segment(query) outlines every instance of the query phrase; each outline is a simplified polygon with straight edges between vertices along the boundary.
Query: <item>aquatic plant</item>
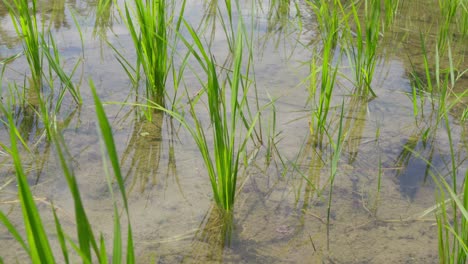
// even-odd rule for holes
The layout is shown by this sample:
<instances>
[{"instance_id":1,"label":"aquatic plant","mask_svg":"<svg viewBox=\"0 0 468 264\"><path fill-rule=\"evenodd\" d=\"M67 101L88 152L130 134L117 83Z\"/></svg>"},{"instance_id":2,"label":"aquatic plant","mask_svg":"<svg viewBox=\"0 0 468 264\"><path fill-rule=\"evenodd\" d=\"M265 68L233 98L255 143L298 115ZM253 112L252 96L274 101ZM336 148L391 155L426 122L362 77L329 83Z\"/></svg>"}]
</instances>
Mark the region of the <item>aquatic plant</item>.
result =
<instances>
[{"instance_id":1,"label":"aquatic plant","mask_svg":"<svg viewBox=\"0 0 468 264\"><path fill-rule=\"evenodd\" d=\"M167 112L187 129L194 139L202 155L209 177L215 202L220 209L229 214L233 209L235 199L238 175L240 166L241 156L251 135L258 117L258 113L249 125L245 135L239 136L238 122L244 122L242 111L246 104L248 88L244 82L241 70L244 40L244 32L240 24L237 33L232 73L229 77L229 82L221 84L218 78L218 74L213 56L208 54L194 29L186 23L187 28L199 51L197 52L184 38L183 40L201 65L207 76L207 82L204 86L203 91L207 96L208 109L212 131L213 145L211 149L206 134L194 107L199 96L189 101L191 115L193 119L194 125L190 125L187 119L178 113L164 108L158 104L152 107ZM230 92L230 101L228 97L228 88Z\"/></svg>"},{"instance_id":2,"label":"aquatic plant","mask_svg":"<svg viewBox=\"0 0 468 264\"><path fill-rule=\"evenodd\" d=\"M343 8L339 0L331 0L333 1L324 0L310 1L306 1L308 5L313 11L317 18L317 21L322 41L324 42L323 45L328 45L332 48L335 48L338 43L340 36L341 21L338 14L342 13Z\"/></svg>"},{"instance_id":3,"label":"aquatic plant","mask_svg":"<svg viewBox=\"0 0 468 264\"><path fill-rule=\"evenodd\" d=\"M142 66L146 79L146 97L157 101L162 104L165 94L165 86L167 74L168 58L167 49L167 29L168 25L166 15L166 0L151 1L133 0L135 7L134 13L130 11L129 4L125 3L125 20L130 32L135 48L137 59L136 75L139 76L139 67ZM140 78L136 77L137 81Z\"/></svg>"},{"instance_id":4,"label":"aquatic plant","mask_svg":"<svg viewBox=\"0 0 468 264\"><path fill-rule=\"evenodd\" d=\"M329 244L330 240L329 238L330 230L330 223L331 211L333 191L334 183L338 169L338 163L340 159L343 146L342 142L343 143L345 135L343 134L344 100L341 106L341 111L339 123L338 132L336 140L333 140L332 135L328 134L330 144L333 150L331 158L330 167L329 190L329 194L327 206L327 248L329 248Z\"/></svg>"},{"instance_id":5,"label":"aquatic plant","mask_svg":"<svg viewBox=\"0 0 468 264\"><path fill-rule=\"evenodd\" d=\"M58 99L56 105L55 113L58 113L62 104L63 99L66 91L69 91L77 105L82 105L82 100L81 95L79 89L79 87L74 84L72 80L73 74L76 70L80 63L79 59L73 68L73 69L71 74L67 74L62 67L59 51L53 36L50 31L47 35L47 41L41 33L41 43L43 52L48 61L48 65L53 71L57 76L60 81L60 85L64 87L60 89ZM54 77L50 71L49 83L52 88L54 85Z\"/></svg>"},{"instance_id":6,"label":"aquatic plant","mask_svg":"<svg viewBox=\"0 0 468 264\"><path fill-rule=\"evenodd\" d=\"M78 87L74 85L71 79L80 61L76 63L72 73L68 74L64 71L61 64L59 50L51 33L49 31L46 38L44 34L44 24L40 31L36 19L36 0L31 1L31 5L28 5L30 1L18 0L13 0L13 6L7 1L8 10L16 32L22 38L23 50L31 72L31 76L29 79L29 87L25 82L24 87L28 92L27 100L30 100L30 104L39 107L38 113L44 124L49 140L51 136L50 128L54 125L54 115L58 113L61 107L65 92L69 91L75 101L78 105L82 103L81 96ZM55 77L54 74L57 76L61 83L56 102L52 102ZM49 87L52 92L48 95L44 92L45 66L49 68L49 76L48 80ZM54 112L50 113L50 105L55 104ZM47 61L47 65L44 62L44 56Z\"/></svg>"},{"instance_id":7,"label":"aquatic plant","mask_svg":"<svg viewBox=\"0 0 468 264\"><path fill-rule=\"evenodd\" d=\"M36 19L36 0L31 1L31 7L29 7L29 0L13 0L13 6L8 2L3 1L7 6L17 35L22 37L23 50L31 71L32 87L34 89L40 89L42 86L42 72L43 60L40 41L40 33Z\"/></svg>"},{"instance_id":8,"label":"aquatic plant","mask_svg":"<svg viewBox=\"0 0 468 264\"><path fill-rule=\"evenodd\" d=\"M384 1L385 19L385 28L389 27L393 22L398 12L398 9L400 5L400 0L382 0Z\"/></svg>"},{"instance_id":9,"label":"aquatic plant","mask_svg":"<svg viewBox=\"0 0 468 264\"><path fill-rule=\"evenodd\" d=\"M351 4L351 17L353 17L353 24L355 33L352 37L349 33L345 33L345 37L344 37L346 44L344 48L353 70L355 77L356 92L361 96L367 97L370 96L375 97L376 95L372 88L372 82L377 61L377 49L379 42L381 13L380 8L380 0L372 0L368 1L365 1L364 16L363 21L360 20L355 3ZM345 32L351 32L351 26L346 18L344 19L347 30ZM361 24L363 24L363 29Z\"/></svg>"},{"instance_id":10,"label":"aquatic plant","mask_svg":"<svg viewBox=\"0 0 468 264\"><path fill-rule=\"evenodd\" d=\"M333 35L328 35L329 37L325 40L321 56L320 58L312 58L311 73L310 77L312 86L310 94L313 94L315 98L317 78L320 71L320 75L319 94L318 99L315 99L316 103L315 108L312 113L311 117L310 130L312 134L316 136L316 143L320 143L327 129L328 121L328 115L331 108L332 96L335 87L335 83L338 70L338 66L334 66L333 57L334 53L333 46ZM319 61L320 67L315 65L316 61Z\"/></svg>"},{"instance_id":11,"label":"aquatic plant","mask_svg":"<svg viewBox=\"0 0 468 264\"><path fill-rule=\"evenodd\" d=\"M61 132L54 129L51 133L51 139L54 144L63 173L74 202L77 243L73 241L64 232L63 228L52 204L52 212L54 217L56 232L64 263L70 263L72 254L76 254L85 263L92 263L94 258L100 263L122 263L122 255L124 251L122 247L122 238L120 222L120 217L113 192L110 176L106 176L114 204L114 227L113 248L112 255L106 249L102 234L97 240L85 210L76 178L69 164L69 160L64 139L61 137ZM27 180L27 175L23 167L18 145L18 140L22 141L20 137L11 112L2 105L0 111L8 117L11 145L7 150L14 162L16 178L18 185L18 194L22 211L26 234L24 238L14 225L4 213L0 210L0 221L12 235L16 241L20 243L32 263L56 263L58 259L49 242L51 235L46 233L43 221L33 198L31 189ZM114 170L114 174L119 186L127 218L129 217L127 201L111 131L101 103L97 97L92 82L91 84L93 91L100 130L104 142L102 151L108 154ZM128 220L126 258L125 263L135 263L131 225ZM113 258L109 259L110 254Z\"/></svg>"},{"instance_id":12,"label":"aquatic plant","mask_svg":"<svg viewBox=\"0 0 468 264\"><path fill-rule=\"evenodd\" d=\"M335 83L338 71L338 62L334 61L335 53L337 48L337 44L340 36L340 25L341 23L338 12L342 9L341 3L337 0L331 1L322 0L314 2L307 2L317 16L322 44L322 48L313 50L313 54L310 64L310 74L308 78L310 82L309 89L309 96L313 103L313 111L311 116L310 131L316 138L316 144L320 144L327 129L327 124L328 114L331 107L332 95L335 88ZM319 94L317 99L317 88L320 88L318 92Z\"/></svg>"},{"instance_id":13,"label":"aquatic plant","mask_svg":"<svg viewBox=\"0 0 468 264\"><path fill-rule=\"evenodd\" d=\"M457 158L454 149L454 143L452 138L452 134L447 113L445 113L444 118L449 144L451 160L449 165L450 167L450 172L448 180L442 175L433 175L434 180L437 182L439 189L438 204L439 202L439 209L436 215L438 231L438 241L439 259L441 263L466 263L468 254L468 181L468 171L465 172L464 179L462 186L461 191L458 191L457 177L459 170L456 162ZM448 193L450 209L446 207L445 193ZM447 181L451 183L450 185Z\"/></svg>"}]
</instances>

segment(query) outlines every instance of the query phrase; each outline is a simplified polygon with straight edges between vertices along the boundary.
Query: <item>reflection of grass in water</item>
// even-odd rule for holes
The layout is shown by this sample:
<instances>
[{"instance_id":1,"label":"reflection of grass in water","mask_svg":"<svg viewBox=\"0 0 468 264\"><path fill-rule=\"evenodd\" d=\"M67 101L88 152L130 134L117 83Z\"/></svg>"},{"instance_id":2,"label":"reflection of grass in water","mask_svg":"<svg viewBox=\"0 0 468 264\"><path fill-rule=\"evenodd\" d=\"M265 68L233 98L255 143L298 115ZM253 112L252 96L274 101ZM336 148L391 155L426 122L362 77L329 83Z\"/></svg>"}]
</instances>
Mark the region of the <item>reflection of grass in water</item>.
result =
<instances>
[{"instance_id":1,"label":"reflection of grass in water","mask_svg":"<svg viewBox=\"0 0 468 264\"><path fill-rule=\"evenodd\" d=\"M128 190L130 193L134 188L138 181L140 186L139 191L143 193L149 183L153 187L156 183L156 176L158 172L161 153L163 112L157 110L150 121L146 119L135 121L135 126L132 133L132 136L122 157L122 163L125 163L126 155L132 155L130 167L125 178L130 177L131 174L134 174ZM151 182L148 181L152 178Z\"/></svg>"},{"instance_id":2,"label":"reflection of grass in water","mask_svg":"<svg viewBox=\"0 0 468 264\"><path fill-rule=\"evenodd\" d=\"M146 189L156 185L158 181L157 177L164 174L159 170L160 166L161 153L163 149L162 127L164 122L164 112L157 110L154 112L151 121L140 116L136 108L136 118L130 139L122 155L121 162L124 166L128 162L129 169L126 174L125 181L130 182L128 188L129 193L138 186L139 192L143 193ZM174 143L169 140L168 161L166 174L167 178L171 174L175 174L176 170L175 159L173 147ZM172 133L174 128L170 127L170 135L174 136ZM168 119L168 124L172 121Z\"/></svg>"},{"instance_id":3,"label":"reflection of grass in water","mask_svg":"<svg viewBox=\"0 0 468 264\"><path fill-rule=\"evenodd\" d=\"M200 224L199 230L195 235L192 244L192 250L190 256L190 260L198 262L215 261L221 261L223 258L223 254L225 247L230 245L232 237L234 225L233 220L233 213L227 213L217 206L212 206L210 208Z\"/></svg>"}]
</instances>

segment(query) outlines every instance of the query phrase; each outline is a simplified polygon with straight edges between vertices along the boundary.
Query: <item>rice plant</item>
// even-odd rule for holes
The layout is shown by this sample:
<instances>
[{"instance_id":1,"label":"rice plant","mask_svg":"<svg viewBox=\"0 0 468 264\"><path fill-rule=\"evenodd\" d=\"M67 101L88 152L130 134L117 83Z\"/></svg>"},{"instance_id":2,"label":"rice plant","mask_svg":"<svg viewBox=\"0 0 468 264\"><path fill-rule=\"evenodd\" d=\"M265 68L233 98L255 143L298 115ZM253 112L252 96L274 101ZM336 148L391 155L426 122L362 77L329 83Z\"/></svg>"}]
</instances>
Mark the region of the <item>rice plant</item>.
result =
<instances>
[{"instance_id":1,"label":"rice plant","mask_svg":"<svg viewBox=\"0 0 468 264\"><path fill-rule=\"evenodd\" d=\"M38 100L36 104L40 106L40 113L44 123L49 126L52 120L49 111L45 106L47 99L43 90L44 86L45 60L47 60L49 72L50 76L48 80L50 89L53 90L55 74L61 82L61 88L59 92L57 101L55 103L55 110L54 114L59 112L66 91L69 91L75 101L78 105L82 103L81 95L77 86L71 80L74 72L79 63L77 62L71 74L66 74L62 67L58 48L51 32L45 33L44 25L40 31L36 19L36 1L13 0L13 5L7 2L6 3L16 31L23 41L23 51L27 60L31 74L29 88L29 92ZM47 130L48 138L51 131Z\"/></svg>"},{"instance_id":2,"label":"rice plant","mask_svg":"<svg viewBox=\"0 0 468 264\"><path fill-rule=\"evenodd\" d=\"M343 134L344 100L341 106L341 111L337 137L335 141L333 140L331 135L328 135L332 147L333 153L330 164L330 169L329 190L329 194L327 208L327 247L329 250L329 246L330 238L329 240L330 226L330 221L332 201L334 183L338 169L338 163L340 159L343 146L342 142L343 143L345 135Z\"/></svg>"},{"instance_id":3,"label":"rice plant","mask_svg":"<svg viewBox=\"0 0 468 264\"><path fill-rule=\"evenodd\" d=\"M85 263L93 263L94 259L99 263L123 263L122 256L124 250L122 246L122 238L120 222L120 215L117 208L116 199L113 194L110 176L107 179L114 204L114 226L113 249L111 253L106 250L104 238L101 234L97 239L85 211L78 185L72 169L69 164L69 158L65 143L59 130L51 130L51 135L61 167L74 201L75 217L77 242L73 241L69 235L65 233L52 205L52 211L54 218L57 237L63 257L59 257L50 244L51 235L47 233L44 227L45 224L41 218L38 208L35 203L19 153L18 140L22 141L11 113L2 105L0 109L8 118L11 144L7 151L11 156L14 163L20 201L26 233L24 238L14 225L2 211L0 211L0 221L23 248L32 263L54 263L59 262L70 263L75 256L80 258ZM92 88L95 98L98 120L104 143L102 152L106 151L114 169L114 174L119 186L127 218L129 217L127 201L111 131L100 102ZM129 220L127 231L127 243L125 263L135 263L131 226Z\"/></svg>"},{"instance_id":4,"label":"rice plant","mask_svg":"<svg viewBox=\"0 0 468 264\"><path fill-rule=\"evenodd\" d=\"M151 1L135 0L133 3L135 8L132 12L127 1L125 4L125 20L130 31L137 57L136 75L139 76L139 68L142 67L146 78L146 98L153 100L157 100L158 104L162 104L166 93L165 86L167 76L168 58L167 28L168 26L166 14L166 0ZM136 77L137 81L140 78Z\"/></svg>"},{"instance_id":5,"label":"rice plant","mask_svg":"<svg viewBox=\"0 0 468 264\"><path fill-rule=\"evenodd\" d=\"M388 26L392 25L396 15L397 15L399 6L400 6L400 0L382 0L384 1L385 13L385 28L390 27Z\"/></svg>"},{"instance_id":6,"label":"rice plant","mask_svg":"<svg viewBox=\"0 0 468 264\"><path fill-rule=\"evenodd\" d=\"M437 215L436 213L438 232L438 239L439 259L441 263L466 263L468 254L468 181L468 171L465 172L463 183L460 191L458 191L457 177L459 172L456 162L456 155L454 151L454 143L452 138L452 134L447 114L444 117L449 144L451 158L450 165L450 172L448 181L443 175L434 175L433 177L438 184L439 188L439 194L438 201L440 206ZM449 204L450 208L446 207L445 193L448 193L449 199ZM451 183L450 185L447 181Z\"/></svg>"},{"instance_id":7,"label":"rice plant","mask_svg":"<svg viewBox=\"0 0 468 264\"><path fill-rule=\"evenodd\" d=\"M343 8L339 0L331 0L333 1L324 0L310 1L306 1L308 5L313 11L316 16L317 21L322 41L324 42L324 46L328 44L331 48L335 48L338 43L340 36L340 31L342 22L339 17L339 14L342 13Z\"/></svg>"},{"instance_id":8,"label":"rice plant","mask_svg":"<svg viewBox=\"0 0 468 264\"><path fill-rule=\"evenodd\" d=\"M242 60L244 40L244 32L240 24L237 33L232 73L229 78L229 82L221 84L218 75L214 58L207 53L200 39L192 27L186 24L187 28L199 51L197 52L184 38L184 41L197 59L207 75L207 82L203 89L206 95L213 139L213 144L211 148L205 131L200 120L195 111L195 104L198 98L189 100L190 112L193 119L194 125L190 125L186 118L178 113L157 105L153 106L168 113L185 127L193 137L201 153L208 173L215 201L218 207L228 214L232 212L234 205L241 158L241 154L245 151L246 145L258 118L258 113L249 125L246 133L242 136L237 135L239 130L238 124L242 121L242 111L246 104L247 87L242 75ZM228 88L230 93L230 101L228 95Z\"/></svg>"},{"instance_id":9,"label":"rice plant","mask_svg":"<svg viewBox=\"0 0 468 264\"><path fill-rule=\"evenodd\" d=\"M364 18L361 22L355 3L351 5L351 14L355 31L355 35L346 34L345 40L347 43L345 50L348 58L353 69L354 75L355 85L357 89L357 94L361 96L368 97L368 96L375 97L376 95L372 88L372 82L377 61L377 48L379 43L379 39L381 20L380 0L371 0L369 1L365 1L364 14ZM352 28L346 18L345 23L347 30Z\"/></svg>"},{"instance_id":10,"label":"rice plant","mask_svg":"<svg viewBox=\"0 0 468 264\"><path fill-rule=\"evenodd\" d=\"M32 83L32 88L39 89L42 87L42 74L43 58L41 50L40 38L40 33L36 19L36 0L31 1L25 0L13 0L13 6L8 2L4 1L8 8L17 35L21 37L23 41L22 41L24 53L30 68ZM31 2L31 7L29 6L29 2Z\"/></svg>"},{"instance_id":11,"label":"rice plant","mask_svg":"<svg viewBox=\"0 0 468 264\"><path fill-rule=\"evenodd\" d=\"M314 112L313 110L310 126L310 130L316 139L316 144L320 144L327 129L328 114L331 107L332 95L335 88L335 83L338 71L338 62L334 61L335 54L340 36L340 28L341 21L338 14L343 9L339 0L329 1L322 0L314 2L307 2L317 16L322 43L322 48L317 52L318 49L313 51L313 53L310 65L311 69L309 78L310 82L309 95L313 102ZM317 88L319 88L319 94L317 99Z\"/></svg>"},{"instance_id":12,"label":"rice plant","mask_svg":"<svg viewBox=\"0 0 468 264\"><path fill-rule=\"evenodd\" d=\"M334 55L333 44L333 38L331 34L325 41L322 52L322 57L312 59L311 70L311 85L312 83L311 92L314 98L316 97L316 84L320 89L318 99L315 99L316 106L311 116L310 131L316 138L316 143L321 143L328 126L328 117L330 109L331 109L332 95L335 88L335 84L338 68L333 60ZM315 65L316 61L320 61L320 67ZM320 83L317 82L318 73L320 76Z\"/></svg>"},{"instance_id":13,"label":"rice plant","mask_svg":"<svg viewBox=\"0 0 468 264\"><path fill-rule=\"evenodd\" d=\"M50 87L53 87L54 77L52 74L53 71L60 81L61 86L65 87L60 89L58 99L56 105L55 113L59 112L65 92L68 91L77 105L82 105L82 100L81 95L79 89L79 87L74 84L72 80L73 74L76 70L80 63L80 61L77 62L74 67L71 74L67 74L62 67L61 59L57 45L51 32L47 33L47 40L41 33L41 41L42 49L44 54L47 59L49 67L52 71L49 78Z\"/></svg>"}]
</instances>

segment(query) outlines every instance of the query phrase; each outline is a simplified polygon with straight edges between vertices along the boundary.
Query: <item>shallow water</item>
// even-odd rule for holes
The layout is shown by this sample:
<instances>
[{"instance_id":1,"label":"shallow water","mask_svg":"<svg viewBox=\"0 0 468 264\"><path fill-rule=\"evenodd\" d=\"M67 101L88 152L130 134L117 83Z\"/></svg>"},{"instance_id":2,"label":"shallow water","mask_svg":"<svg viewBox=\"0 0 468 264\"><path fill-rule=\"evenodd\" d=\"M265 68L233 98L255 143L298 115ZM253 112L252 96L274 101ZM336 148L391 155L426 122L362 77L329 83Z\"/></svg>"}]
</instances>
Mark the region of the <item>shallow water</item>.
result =
<instances>
[{"instance_id":1,"label":"shallow water","mask_svg":"<svg viewBox=\"0 0 468 264\"><path fill-rule=\"evenodd\" d=\"M427 39L427 48L435 44L434 22L438 16L438 6L431 1L404 1L392 28L385 31L373 85L377 98L365 100L350 96L350 83L345 76L350 73L346 58L342 59L341 74L332 105L338 106L345 102L343 129L347 135L334 184L330 229L328 234L326 225L330 167L328 160L331 152L327 142L319 149L310 135L309 122L312 107L307 103L308 90L303 81L309 74L308 60L312 57L313 48L320 46L315 18L304 2L291 3L287 12L276 13L274 1L241 1L241 12L254 37L254 75L260 104L265 105L274 97L276 112L276 150L269 160L266 147L248 148L253 162L242 173L233 219L235 224L228 244L213 208L210 185L200 154L189 134L177 122L157 113L149 123L135 107L110 103L105 109L114 130L114 135L128 192L134 238L139 263L215 262L256 263L437 263L437 227L433 212L424 213L434 205L436 188L428 171L444 175L449 171L450 153L445 124L438 121L429 102L424 107L424 116L413 117L410 72L423 72L419 30L432 30ZM67 143L74 171L79 181L86 209L95 228L110 239L113 231L112 202L103 171L93 101L86 81L93 78L102 102L136 102L137 93L105 39L131 60L135 60L130 35L113 6L108 21L96 19L94 1L42 1L38 4L42 24L51 23L66 69L70 71L78 60L82 61L73 80L81 86L83 105L78 109L68 96L57 119ZM34 147L32 153L23 152L24 163L47 228L53 230L53 219L50 213L50 201L54 203L66 229L71 235L74 231L73 204L53 149L43 137L44 126L28 107L17 106L15 112L17 126L29 145ZM210 4L224 5L223 1L196 1L188 0L184 18L195 28L202 24L207 28L205 36L218 63L223 64L229 57L224 33L218 12L224 14L224 9L210 9ZM13 168L8 156L2 152L0 156L0 208L21 225L21 209L17 200ZM459 183L467 169L467 124L458 120L468 100L464 99L450 110L450 122L459 172ZM13 29L5 8L0 3L0 60L21 51L21 45ZM24 262L24 256L19 246L4 229L0 229L0 255L7 264L16 260ZM3 96L7 96L6 83L15 81L22 85L26 66L23 56L8 65L3 80ZM464 41L457 41L451 47L460 72L468 68ZM189 94L194 95L201 87L193 73L187 70L184 78ZM263 137L267 138L273 110L269 107L263 114ZM468 77L461 77L454 89L461 92L467 87ZM0 142L6 145L9 141L7 129L1 125ZM83 34L84 50L72 16L76 16ZM430 169L418 155L431 162L434 167ZM336 122L340 110L334 110L331 115ZM256 95L252 86L249 97L253 101ZM377 191L379 173L381 177L381 191ZM187 98L180 92L182 106ZM312 181L319 190L313 188L307 183ZM167 89L173 88L169 77ZM204 124L208 123L208 117L203 117ZM195 60L188 62L196 67Z\"/></svg>"}]
</instances>

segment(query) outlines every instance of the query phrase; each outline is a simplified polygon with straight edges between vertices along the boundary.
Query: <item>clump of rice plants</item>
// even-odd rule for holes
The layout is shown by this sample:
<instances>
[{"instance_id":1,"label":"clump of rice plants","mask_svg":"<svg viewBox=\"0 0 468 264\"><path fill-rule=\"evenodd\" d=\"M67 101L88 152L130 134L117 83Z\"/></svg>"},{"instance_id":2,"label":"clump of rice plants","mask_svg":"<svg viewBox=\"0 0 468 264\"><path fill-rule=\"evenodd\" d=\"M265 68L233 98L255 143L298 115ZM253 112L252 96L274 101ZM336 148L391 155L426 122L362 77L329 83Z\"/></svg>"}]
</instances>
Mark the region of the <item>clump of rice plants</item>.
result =
<instances>
[{"instance_id":1,"label":"clump of rice plants","mask_svg":"<svg viewBox=\"0 0 468 264\"><path fill-rule=\"evenodd\" d=\"M137 57L136 80L139 80L139 68L141 65L146 78L146 95L148 99L155 100L161 104L165 94L165 85L167 76L168 58L167 50L168 45L167 40L167 29L168 25L166 15L166 0L151 1L133 0L134 8L134 12L131 11L128 3L125 3L125 19L133 40Z\"/></svg>"},{"instance_id":2,"label":"clump of rice plants","mask_svg":"<svg viewBox=\"0 0 468 264\"><path fill-rule=\"evenodd\" d=\"M460 192L458 189L457 178L459 170L457 164L457 158L455 153L451 130L447 113L445 113L443 118L445 122L449 144L451 160L449 165L450 169L450 173L448 179L441 175L433 175L434 180L438 183L439 189L439 195L438 199L439 205L439 209L436 215L438 231L438 241L439 259L441 263L466 263L468 254L468 181L468 170L464 176L464 180ZM445 193L448 193L449 199L445 200ZM449 208L446 205L448 202ZM450 185L447 181L451 183Z\"/></svg>"},{"instance_id":3,"label":"clump of rice plants","mask_svg":"<svg viewBox=\"0 0 468 264\"><path fill-rule=\"evenodd\" d=\"M36 0L31 1L31 8L29 5L29 0L13 0L12 6L9 2L4 2L7 4L14 27L18 36L21 36L23 40L23 50L30 68L31 74L31 78L33 82L32 86L38 88L42 87L42 76L43 56L42 58L40 39L41 39L36 18Z\"/></svg>"},{"instance_id":4,"label":"clump of rice plants","mask_svg":"<svg viewBox=\"0 0 468 264\"><path fill-rule=\"evenodd\" d=\"M21 0L13 0L13 3L6 2L16 33L21 37L23 45L23 52L28 63L31 74L29 78L30 82L29 88L30 92L37 101L39 106L41 106L41 114L45 124L49 125L51 120L48 111L45 106L47 99L43 92L44 84L44 77L48 67L50 76L48 80L49 88L53 91L54 85L55 74L61 82L62 89L59 92L57 101L55 107L55 114L59 111L66 91L68 90L78 105L82 103L82 99L78 88L71 80L74 72L79 63L77 62L71 74L67 74L62 68L59 51L52 34L49 32L45 34L44 24L40 31L36 18L36 0L31 1ZM47 65L43 62L47 60Z\"/></svg>"},{"instance_id":5,"label":"clump of rice plants","mask_svg":"<svg viewBox=\"0 0 468 264\"><path fill-rule=\"evenodd\" d=\"M322 47L320 53L314 53L311 62L311 73L309 77L311 85L309 91L310 96L316 105L315 109L312 114L312 119L310 125L311 133L316 136L316 142L320 144L327 129L327 123L328 115L331 105L332 96L338 71L338 67L334 61L336 46L339 38L340 24L338 13L342 8L338 0L333 2L321 1L317 4L309 3L317 16L321 35ZM316 98L317 88L320 87L318 99Z\"/></svg>"},{"instance_id":6,"label":"clump of rice plants","mask_svg":"<svg viewBox=\"0 0 468 264\"><path fill-rule=\"evenodd\" d=\"M234 206L241 156L251 135L259 114L254 117L252 122L247 125L247 131L244 136L239 136L239 123L245 124L242 112L247 103L247 95L248 86L242 76L242 60L244 40L244 33L240 22L237 33L232 72L229 77L229 82L220 83L214 58L205 49L200 39L192 27L186 24L187 28L199 51L196 51L184 38L184 41L197 59L207 75L207 82L202 89L206 93L213 140L213 144L210 148L206 132L195 110L195 102L198 98L189 102L190 110L194 125L190 125L186 118L178 113L154 104L154 107L165 111L180 122L190 133L194 139L202 155L209 177L215 202L219 208L228 214L232 212ZM227 95L230 91L230 99Z\"/></svg>"},{"instance_id":7,"label":"clump of rice plants","mask_svg":"<svg viewBox=\"0 0 468 264\"><path fill-rule=\"evenodd\" d=\"M370 96L375 97L376 95L371 87L377 60L377 48L379 43L379 39L381 20L380 0L372 0L368 1L365 1L364 14L364 18L361 22L355 3L351 4L351 15L353 19L353 24L355 32L355 35L346 34L345 40L347 44L345 47L346 53L354 72L355 85L357 89L357 94L365 97ZM348 32L350 32L351 26L345 18L345 24Z\"/></svg>"}]
</instances>

